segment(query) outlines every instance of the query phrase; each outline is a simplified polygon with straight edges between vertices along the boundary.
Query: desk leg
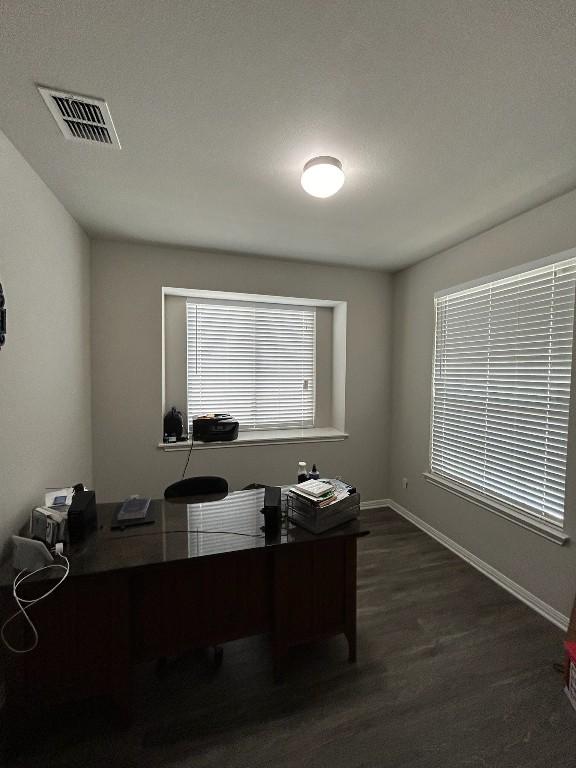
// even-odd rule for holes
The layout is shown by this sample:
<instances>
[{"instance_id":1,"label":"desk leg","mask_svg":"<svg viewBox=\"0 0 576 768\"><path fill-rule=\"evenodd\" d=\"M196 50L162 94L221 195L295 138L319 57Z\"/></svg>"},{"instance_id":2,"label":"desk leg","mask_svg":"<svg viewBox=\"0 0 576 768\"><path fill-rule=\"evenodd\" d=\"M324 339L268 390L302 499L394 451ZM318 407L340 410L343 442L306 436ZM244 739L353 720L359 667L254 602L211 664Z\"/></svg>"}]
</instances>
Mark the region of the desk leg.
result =
<instances>
[{"instance_id":1,"label":"desk leg","mask_svg":"<svg viewBox=\"0 0 576 768\"><path fill-rule=\"evenodd\" d=\"M352 633L347 632L346 635L348 643L349 652L348 659L349 663L355 663L357 659L357 648L356 631L350 632Z\"/></svg>"},{"instance_id":2,"label":"desk leg","mask_svg":"<svg viewBox=\"0 0 576 768\"><path fill-rule=\"evenodd\" d=\"M281 684L284 680L285 662L288 655L289 649L280 642L278 637L273 635L272 640L273 670L274 682L277 684Z\"/></svg>"},{"instance_id":3,"label":"desk leg","mask_svg":"<svg viewBox=\"0 0 576 768\"><path fill-rule=\"evenodd\" d=\"M124 729L131 727L133 719L133 701L132 676L131 673L116 682L111 692L111 698L114 710L114 721L119 728Z\"/></svg>"},{"instance_id":4,"label":"desk leg","mask_svg":"<svg viewBox=\"0 0 576 768\"><path fill-rule=\"evenodd\" d=\"M352 663L356 662L357 652L357 606L356 602L357 596L357 542L355 538L350 538L346 544L346 607L345 611L346 615L345 620L346 627L345 632L348 643L349 652L348 661Z\"/></svg>"}]
</instances>

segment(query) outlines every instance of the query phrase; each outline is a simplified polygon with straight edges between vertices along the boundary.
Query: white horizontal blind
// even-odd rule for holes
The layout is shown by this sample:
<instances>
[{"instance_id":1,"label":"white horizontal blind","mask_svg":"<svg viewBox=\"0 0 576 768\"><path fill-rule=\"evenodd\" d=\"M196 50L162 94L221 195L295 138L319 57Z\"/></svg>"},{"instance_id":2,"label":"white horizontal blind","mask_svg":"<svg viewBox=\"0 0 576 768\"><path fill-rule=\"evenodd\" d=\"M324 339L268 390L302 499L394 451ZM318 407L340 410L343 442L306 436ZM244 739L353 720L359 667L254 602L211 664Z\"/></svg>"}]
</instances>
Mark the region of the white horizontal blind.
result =
<instances>
[{"instance_id":1,"label":"white horizontal blind","mask_svg":"<svg viewBox=\"0 0 576 768\"><path fill-rule=\"evenodd\" d=\"M565 476L571 377L576 259L569 260L436 298L435 348L433 378L433 406L431 448L431 471L552 522L561 524L564 516Z\"/></svg>"},{"instance_id":2,"label":"white horizontal blind","mask_svg":"<svg viewBox=\"0 0 576 768\"><path fill-rule=\"evenodd\" d=\"M239 421L242 430L300 427L313 427L315 412L315 361L316 311L314 307L244 302L201 302L189 298L187 302L187 389L189 426L195 415L217 412L229 413Z\"/></svg>"}]
</instances>

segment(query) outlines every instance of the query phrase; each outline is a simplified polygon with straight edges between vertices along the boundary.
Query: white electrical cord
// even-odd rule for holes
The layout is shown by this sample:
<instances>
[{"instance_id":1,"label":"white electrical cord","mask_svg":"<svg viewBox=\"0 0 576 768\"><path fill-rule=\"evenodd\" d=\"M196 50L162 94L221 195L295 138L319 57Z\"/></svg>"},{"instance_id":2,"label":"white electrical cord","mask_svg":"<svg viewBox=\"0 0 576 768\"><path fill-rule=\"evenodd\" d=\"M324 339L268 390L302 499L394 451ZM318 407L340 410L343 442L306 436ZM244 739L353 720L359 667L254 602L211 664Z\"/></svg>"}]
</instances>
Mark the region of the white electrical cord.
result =
<instances>
[{"instance_id":1,"label":"white electrical cord","mask_svg":"<svg viewBox=\"0 0 576 768\"><path fill-rule=\"evenodd\" d=\"M36 648L38 644L39 638L38 632L34 624L28 615L27 611L34 605L47 597L55 591L64 581L69 574L70 566L68 559L59 551L56 550L55 554L65 561L65 565L58 563L52 563L31 572L23 571L19 572L14 581L12 590L14 598L18 606L18 610L4 622L0 630L0 635L5 646L12 652L18 654L28 653ZM26 599L18 595L18 587L24 582L39 573L53 568L63 569L64 573L57 583L46 592L39 597L32 599ZM33 643L29 647L21 649L16 648L9 643L5 636L5 628L20 615L24 617L31 629L34 637Z\"/></svg>"}]
</instances>

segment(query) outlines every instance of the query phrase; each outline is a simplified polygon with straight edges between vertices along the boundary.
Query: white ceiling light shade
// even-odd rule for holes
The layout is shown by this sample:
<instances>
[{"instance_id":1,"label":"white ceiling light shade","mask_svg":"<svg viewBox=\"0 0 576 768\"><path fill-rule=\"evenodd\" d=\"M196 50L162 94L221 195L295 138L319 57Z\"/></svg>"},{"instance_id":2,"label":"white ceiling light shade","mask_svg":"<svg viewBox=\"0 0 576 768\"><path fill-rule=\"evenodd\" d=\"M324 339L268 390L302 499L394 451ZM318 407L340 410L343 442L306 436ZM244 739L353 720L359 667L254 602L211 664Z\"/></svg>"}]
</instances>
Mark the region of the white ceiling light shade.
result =
<instances>
[{"instance_id":1,"label":"white ceiling light shade","mask_svg":"<svg viewBox=\"0 0 576 768\"><path fill-rule=\"evenodd\" d=\"M330 197L340 190L345 180L345 176L342 168L342 164L338 159L328 156L319 156L310 160L305 164L301 178L301 184L304 190L309 194L315 197L324 198Z\"/></svg>"}]
</instances>

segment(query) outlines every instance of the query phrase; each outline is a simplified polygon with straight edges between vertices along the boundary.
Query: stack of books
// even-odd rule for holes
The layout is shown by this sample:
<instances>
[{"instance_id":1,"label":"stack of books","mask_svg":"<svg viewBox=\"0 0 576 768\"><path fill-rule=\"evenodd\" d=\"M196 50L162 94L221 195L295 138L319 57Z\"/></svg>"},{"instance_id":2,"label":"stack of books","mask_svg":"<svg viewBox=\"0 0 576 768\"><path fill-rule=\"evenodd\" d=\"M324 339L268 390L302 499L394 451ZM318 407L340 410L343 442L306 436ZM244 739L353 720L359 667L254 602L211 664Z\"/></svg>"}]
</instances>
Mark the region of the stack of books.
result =
<instances>
[{"instance_id":1,"label":"stack of books","mask_svg":"<svg viewBox=\"0 0 576 768\"><path fill-rule=\"evenodd\" d=\"M360 497L355 489L341 481L331 480L310 480L292 487L289 491L287 508L289 519L296 524L314 533L321 533L334 527L341 525L357 518L360 510Z\"/></svg>"}]
</instances>

